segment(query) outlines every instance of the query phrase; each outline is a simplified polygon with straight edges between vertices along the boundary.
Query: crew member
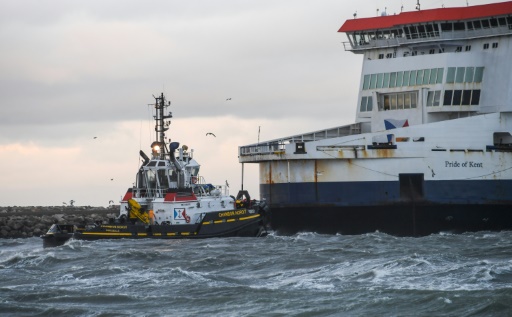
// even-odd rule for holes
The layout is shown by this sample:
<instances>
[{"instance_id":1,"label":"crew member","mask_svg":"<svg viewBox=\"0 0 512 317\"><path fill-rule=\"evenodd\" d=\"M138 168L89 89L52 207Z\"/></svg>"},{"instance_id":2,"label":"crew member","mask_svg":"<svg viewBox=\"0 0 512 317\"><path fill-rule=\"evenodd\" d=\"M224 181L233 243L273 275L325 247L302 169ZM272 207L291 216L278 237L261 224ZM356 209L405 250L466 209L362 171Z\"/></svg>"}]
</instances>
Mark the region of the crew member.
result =
<instances>
[{"instance_id":1,"label":"crew member","mask_svg":"<svg viewBox=\"0 0 512 317\"><path fill-rule=\"evenodd\" d=\"M149 211L149 215L150 225L154 225L154 212L151 208Z\"/></svg>"}]
</instances>

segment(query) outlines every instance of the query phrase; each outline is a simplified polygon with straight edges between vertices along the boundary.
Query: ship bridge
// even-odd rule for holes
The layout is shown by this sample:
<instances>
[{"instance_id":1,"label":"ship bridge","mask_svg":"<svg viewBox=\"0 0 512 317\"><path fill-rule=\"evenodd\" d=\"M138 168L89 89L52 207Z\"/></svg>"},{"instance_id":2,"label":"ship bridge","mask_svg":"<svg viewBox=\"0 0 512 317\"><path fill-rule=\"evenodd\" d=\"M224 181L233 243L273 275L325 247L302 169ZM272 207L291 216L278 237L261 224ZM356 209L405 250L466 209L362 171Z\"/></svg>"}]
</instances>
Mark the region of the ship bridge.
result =
<instances>
[{"instance_id":1,"label":"ship bridge","mask_svg":"<svg viewBox=\"0 0 512 317\"><path fill-rule=\"evenodd\" d=\"M386 15L378 17L347 20L338 31L347 33L349 42L343 42L345 50L363 54L366 50L380 48L390 48L404 46L416 47L421 46L428 46L434 44L441 53L446 46L459 46L456 41L505 35L512 34L512 2L459 8L443 8L411 12L404 12L394 15ZM432 55L436 50L428 52Z\"/></svg>"}]
</instances>

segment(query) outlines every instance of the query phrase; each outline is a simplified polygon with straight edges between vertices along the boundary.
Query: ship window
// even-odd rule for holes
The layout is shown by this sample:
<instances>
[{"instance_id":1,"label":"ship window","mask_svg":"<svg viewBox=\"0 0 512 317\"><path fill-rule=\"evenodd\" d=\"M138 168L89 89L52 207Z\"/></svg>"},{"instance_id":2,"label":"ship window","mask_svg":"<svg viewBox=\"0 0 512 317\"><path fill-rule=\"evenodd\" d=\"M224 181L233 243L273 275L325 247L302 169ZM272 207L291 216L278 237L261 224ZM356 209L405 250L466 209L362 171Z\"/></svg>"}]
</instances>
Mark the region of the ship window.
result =
<instances>
[{"instance_id":1,"label":"ship window","mask_svg":"<svg viewBox=\"0 0 512 317\"><path fill-rule=\"evenodd\" d=\"M381 95L383 96L383 100L384 110L390 110L390 99L389 95Z\"/></svg>"},{"instance_id":2,"label":"ship window","mask_svg":"<svg viewBox=\"0 0 512 317\"><path fill-rule=\"evenodd\" d=\"M471 105L477 105L479 104L480 94L480 90L473 90L472 93L471 101Z\"/></svg>"},{"instance_id":3,"label":"ship window","mask_svg":"<svg viewBox=\"0 0 512 317\"><path fill-rule=\"evenodd\" d=\"M489 21L487 20L481 20L482 24L482 27L485 28L489 28L490 26Z\"/></svg>"},{"instance_id":4,"label":"ship window","mask_svg":"<svg viewBox=\"0 0 512 317\"><path fill-rule=\"evenodd\" d=\"M383 59L384 58L384 54L379 54L378 59Z\"/></svg>"},{"instance_id":5,"label":"ship window","mask_svg":"<svg viewBox=\"0 0 512 317\"><path fill-rule=\"evenodd\" d=\"M506 20L503 16L502 18L498 18L499 25L501 26L505 26L507 25Z\"/></svg>"},{"instance_id":6,"label":"ship window","mask_svg":"<svg viewBox=\"0 0 512 317\"><path fill-rule=\"evenodd\" d=\"M430 49L429 52L429 54L435 54L435 49Z\"/></svg>"},{"instance_id":7,"label":"ship window","mask_svg":"<svg viewBox=\"0 0 512 317\"><path fill-rule=\"evenodd\" d=\"M377 78L377 74L371 74L370 84L370 88L373 89L377 88L376 87Z\"/></svg>"},{"instance_id":8,"label":"ship window","mask_svg":"<svg viewBox=\"0 0 512 317\"><path fill-rule=\"evenodd\" d=\"M462 50L462 46L457 46L455 52L461 52Z\"/></svg>"},{"instance_id":9,"label":"ship window","mask_svg":"<svg viewBox=\"0 0 512 317\"><path fill-rule=\"evenodd\" d=\"M429 91L427 97L427 105L425 106L430 107L432 107L433 106L434 92L435 91Z\"/></svg>"},{"instance_id":10,"label":"ship window","mask_svg":"<svg viewBox=\"0 0 512 317\"><path fill-rule=\"evenodd\" d=\"M444 94L444 96L443 105L447 105L447 106L451 105L452 98L453 92L452 90L446 90Z\"/></svg>"},{"instance_id":11,"label":"ship window","mask_svg":"<svg viewBox=\"0 0 512 317\"><path fill-rule=\"evenodd\" d=\"M405 93L404 96L404 109L410 109L411 99L411 95L409 93Z\"/></svg>"},{"instance_id":12,"label":"ship window","mask_svg":"<svg viewBox=\"0 0 512 317\"><path fill-rule=\"evenodd\" d=\"M397 108L397 96L396 94L392 94L390 97L391 101L390 105L391 110L396 110Z\"/></svg>"},{"instance_id":13,"label":"ship window","mask_svg":"<svg viewBox=\"0 0 512 317\"><path fill-rule=\"evenodd\" d=\"M400 109L404 109L404 94L397 94L397 108Z\"/></svg>"},{"instance_id":14,"label":"ship window","mask_svg":"<svg viewBox=\"0 0 512 317\"><path fill-rule=\"evenodd\" d=\"M454 67L449 67L448 69L446 83L454 83L455 79L455 74L456 68Z\"/></svg>"},{"instance_id":15,"label":"ship window","mask_svg":"<svg viewBox=\"0 0 512 317\"><path fill-rule=\"evenodd\" d=\"M455 80L456 83L463 83L464 81L465 71L465 67L457 67L457 70Z\"/></svg>"},{"instance_id":16,"label":"ship window","mask_svg":"<svg viewBox=\"0 0 512 317\"><path fill-rule=\"evenodd\" d=\"M441 91L439 90L435 91L434 92L434 99L433 106L437 106L436 107L440 105L440 101Z\"/></svg>"},{"instance_id":17,"label":"ship window","mask_svg":"<svg viewBox=\"0 0 512 317\"><path fill-rule=\"evenodd\" d=\"M410 55L415 56L417 55L417 51L412 51L412 54Z\"/></svg>"},{"instance_id":18,"label":"ship window","mask_svg":"<svg viewBox=\"0 0 512 317\"><path fill-rule=\"evenodd\" d=\"M396 87L400 87L402 86L403 72L398 72L396 76Z\"/></svg>"},{"instance_id":19,"label":"ship window","mask_svg":"<svg viewBox=\"0 0 512 317\"><path fill-rule=\"evenodd\" d=\"M372 111L372 97L370 96L364 96L366 97L362 97L361 102L360 108L360 112Z\"/></svg>"},{"instance_id":20,"label":"ship window","mask_svg":"<svg viewBox=\"0 0 512 317\"><path fill-rule=\"evenodd\" d=\"M453 93L453 98L452 105L459 105L461 104L462 90L454 90Z\"/></svg>"},{"instance_id":21,"label":"ship window","mask_svg":"<svg viewBox=\"0 0 512 317\"><path fill-rule=\"evenodd\" d=\"M475 29L480 29L481 27L481 23L478 19L477 21L473 21L473 25Z\"/></svg>"},{"instance_id":22,"label":"ship window","mask_svg":"<svg viewBox=\"0 0 512 317\"><path fill-rule=\"evenodd\" d=\"M379 73L378 75L377 73L377 88L382 88L383 73Z\"/></svg>"},{"instance_id":23,"label":"ship window","mask_svg":"<svg viewBox=\"0 0 512 317\"><path fill-rule=\"evenodd\" d=\"M392 58L393 56L393 54L391 53L387 53L386 56L386 58Z\"/></svg>"},{"instance_id":24,"label":"ship window","mask_svg":"<svg viewBox=\"0 0 512 317\"><path fill-rule=\"evenodd\" d=\"M496 43L492 43L492 48L497 48L498 46L498 42L494 42Z\"/></svg>"},{"instance_id":25,"label":"ship window","mask_svg":"<svg viewBox=\"0 0 512 317\"><path fill-rule=\"evenodd\" d=\"M461 104L464 105L470 105L471 97L471 90L463 90L462 96L462 100Z\"/></svg>"},{"instance_id":26,"label":"ship window","mask_svg":"<svg viewBox=\"0 0 512 317\"><path fill-rule=\"evenodd\" d=\"M442 83L444 72L444 68L438 68L437 71L437 79L436 83Z\"/></svg>"},{"instance_id":27,"label":"ship window","mask_svg":"<svg viewBox=\"0 0 512 317\"><path fill-rule=\"evenodd\" d=\"M410 29L411 35L413 39L418 38L418 32L415 26L410 26Z\"/></svg>"},{"instance_id":28,"label":"ship window","mask_svg":"<svg viewBox=\"0 0 512 317\"><path fill-rule=\"evenodd\" d=\"M390 73L384 73L383 80L383 88L388 88L389 86Z\"/></svg>"},{"instance_id":29,"label":"ship window","mask_svg":"<svg viewBox=\"0 0 512 317\"><path fill-rule=\"evenodd\" d=\"M439 90L435 90L437 91L429 91L427 97L427 107L430 107L435 106L435 107L439 106L440 96L441 91Z\"/></svg>"},{"instance_id":30,"label":"ship window","mask_svg":"<svg viewBox=\"0 0 512 317\"><path fill-rule=\"evenodd\" d=\"M167 175L166 174L166 170L158 170L158 180L161 188L169 188L169 184Z\"/></svg>"},{"instance_id":31,"label":"ship window","mask_svg":"<svg viewBox=\"0 0 512 317\"><path fill-rule=\"evenodd\" d=\"M423 25L419 25L417 28L417 30L420 38L421 37L426 37L425 31L425 27Z\"/></svg>"},{"instance_id":32,"label":"ship window","mask_svg":"<svg viewBox=\"0 0 512 317\"><path fill-rule=\"evenodd\" d=\"M510 16L507 17L507 21L510 27L511 24L512 26L512 17Z\"/></svg>"},{"instance_id":33,"label":"ship window","mask_svg":"<svg viewBox=\"0 0 512 317\"><path fill-rule=\"evenodd\" d=\"M158 166L165 166L165 162L164 161L160 161L159 163L158 161Z\"/></svg>"},{"instance_id":34,"label":"ship window","mask_svg":"<svg viewBox=\"0 0 512 317\"><path fill-rule=\"evenodd\" d=\"M430 74L430 69L425 69L424 72L423 81L423 85L429 84Z\"/></svg>"},{"instance_id":35,"label":"ship window","mask_svg":"<svg viewBox=\"0 0 512 317\"><path fill-rule=\"evenodd\" d=\"M473 23L470 21L465 23L467 23L467 29L469 30L473 30Z\"/></svg>"},{"instance_id":36,"label":"ship window","mask_svg":"<svg viewBox=\"0 0 512 317\"><path fill-rule=\"evenodd\" d=\"M430 76L428 84L435 84L436 80L437 72L437 68L435 68L430 70Z\"/></svg>"},{"instance_id":37,"label":"ship window","mask_svg":"<svg viewBox=\"0 0 512 317\"><path fill-rule=\"evenodd\" d=\"M474 80L475 83L479 83L482 82L484 67L476 67L475 71Z\"/></svg>"},{"instance_id":38,"label":"ship window","mask_svg":"<svg viewBox=\"0 0 512 317\"><path fill-rule=\"evenodd\" d=\"M467 45L465 48L465 51L470 51L471 49L471 45Z\"/></svg>"},{"instance_id":39,"label":"ship window","mask_svg":"<svg viewBox=\"0 0 512 317\"><path fill-rule=\"evenodd\" d=\"M411 39L410 32L408 27L404 27L404 31L406 38L407 39Z\"/></svg>"},{"instance_id":40,"label":"ship window","mask_svg":"<svg viewBox=\"0 0 512 317\"><path fill-rule=\"evenodd\" d=\"M390 75L390 79L389 86L391 88L395 87L397 74L396 72L392 72Z\"/></svg>"},{"instance_id":41,"label":"ship window","mask_svg":"<svg viewBox=\"0 0 512 317\"><path fill-rule=\"evenodd\" d=\"M416 79L417 71L412 71L411 70L410 75L409 85L412 86L416 85Z\"/></svg>"},{"instance_id":42,"label":"ship window","mask_svg":"<svg viewBox=\"0 0 512 317\"><path fill-rule=\"evenodd\" d=\"M418 70L417 72L416 85L421 85L423 81L423 70Z\"/></svg>"},{"instance_id":43,"label":"ship window","mask_svg":"<svg viewBox=\"0 0 512 317\"><path fill-rule=\"evenodd\" d=\"M465 78L465 82L469 83L473 82L474 74L474 67L467 67L466 70Z\"/></svg>"},{"instance_id":44,"label":"ship window","mask_svg":"<svg viewBox=\"0 0 512 317\"><path fill-rule=\"evenodd\" d=\"M433 26L431 24L427 24L425 27L426 29L427 37L433 37L434 35L433 30Z\"/></svg>"},{"instance_id":45,"label":"ship window","mask_svg":"<svg viewBox=\"0 0 512 317\"><path fill-rule=\"evenodd\" d=\"M452 31L452 23L441 23L441 30L444 31Z\"/></svg>"},{"instance_id":46,"label":"ship window","mask_svg":"<svg viewBox=\"0 0 512 317\"><path fill-rule=\"evenodd\" d=\"M367 98L369 97L362 97L361 99L360 110L361 112L365 112L366 110L367 102Z\"/></svg>"},{"instance_id":47,"label":"ship window","mask_svg":"<svg viewBox=\"0 0 512 317\"><path fill-rule=\"evenodd\" d=\"M411 108L416 108L417 106L417 93L410 93L411 99Z\"/></svg>"},{"instance_id":48,"label":"ship window","mask_svg":"<svg viewBox=\"0 0 512 317\"><path fill-rule=\"evenodd\" d=\"M409 81L410 71L404 71L402 86L407 86L409 85Z\"/></svg>"},{"instance_id":49,"label":"ship window","mask_svg":"<svg viewBox=\"0 0 512 317\"><path fill-rule=\"evenodd\" d=\"M456 22L452 25L454 26L454 31L464 31L465 29L465 23L463 22Z\"/></svg>"},{"instance_id":50,"label":"ship window","mask_svg":"<svg viewBox=\"0 0 512 317\"><path fill-rule=\"evenodd\" d=\"M369 89L370 83L370 75L364 75L363 90L365 90Z\"/></svg>"},{"instance_id":51,"label":"ship window","mask_svg":"<svg viewBox=\"0 0 512 317\"><path fill-rule=\"evenodd\" d=\"M496 18L492 18L489 20L491 27L498 27L498 20Z\"/></svg>"},{"instance_id":52,"label":"ship window","mask_svg":"<svg viewBox=\"0 0 512 317\"><path fill-rule=\"evenodd\" d=\"M367 109L365 110L369 111L372 111L373 105L373 100L372 96L368 96L367 99Z\"/></svg>"},{"instance_id":53,"label":"ship window","mask_svg":"<svg viewBox=\"0 0 512 317\"><path fill-rule=\"evenodd\" d=\"M158 162L154 161L152 161L146 166L156 166L156 163Z\"/></svg>"},{"instance_id":54,"label":"ship window","mask_svg":"<svg viewBox=\"0 0 512 317\"><path fill-rule=\"evenodd\" d=\"M483 46L484 51L485 50L489 48L489 43L485 43Z\"/></svg>"}]
</instances>

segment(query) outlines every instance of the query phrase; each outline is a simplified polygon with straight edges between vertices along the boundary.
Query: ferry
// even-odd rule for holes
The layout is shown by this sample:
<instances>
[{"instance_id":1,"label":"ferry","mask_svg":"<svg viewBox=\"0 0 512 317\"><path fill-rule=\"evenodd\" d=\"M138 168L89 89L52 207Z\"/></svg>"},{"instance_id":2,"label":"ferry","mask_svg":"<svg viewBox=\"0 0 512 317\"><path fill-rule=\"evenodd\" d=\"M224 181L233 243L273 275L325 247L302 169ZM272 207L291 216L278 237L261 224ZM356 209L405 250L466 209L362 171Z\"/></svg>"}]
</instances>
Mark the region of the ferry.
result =
<instances>
[{"instance_id":1,"label":"ferry","mask_svg":"<svg viewBox=\"0 0 512 317\"><path fill-rule=\"evenodd\" d=\"M512 55L512 1L472 6L422 10L419 1L414 11L364 18L355 17L345 21L338 32L346 34L348 41L343 43L345 51L361 55L362 63L355 123L246 145L239 147L239 162L259 164L260 196L272 209L271 226L277 233L294 233L302 231L336 234L360 234L377 231L399 236L421 236L439 232L456 233L486 230L512 230Z\"/></svg>"},{"instance_id":2,"label":"ferry","mask_svg":"<svg viewBox=\"0 0 512 317\"><path fill-rule=\"evenodd\" d=\"M81 240L116 239L124 238L133 239L148 238L161 239L205 238L238 236L243 237L261 237L267 234L269 209L265 202L251 199L248 191L241 189L236 197L229 195L229 185L212 185L199 173L200 166L193 156L193 150L189 150L188 146L168 141L165 132L169 130L172 114L168 109L170 103L163 94L155 98L154 115L156 136L151 145L151 157L140 151L142 162L136 174L134 186L129 188L120 202L120 214L107 223L81 224L54 224L43 237L43 246L52 246L61 245L71 238Z\"/></svg>"}]
</instances>

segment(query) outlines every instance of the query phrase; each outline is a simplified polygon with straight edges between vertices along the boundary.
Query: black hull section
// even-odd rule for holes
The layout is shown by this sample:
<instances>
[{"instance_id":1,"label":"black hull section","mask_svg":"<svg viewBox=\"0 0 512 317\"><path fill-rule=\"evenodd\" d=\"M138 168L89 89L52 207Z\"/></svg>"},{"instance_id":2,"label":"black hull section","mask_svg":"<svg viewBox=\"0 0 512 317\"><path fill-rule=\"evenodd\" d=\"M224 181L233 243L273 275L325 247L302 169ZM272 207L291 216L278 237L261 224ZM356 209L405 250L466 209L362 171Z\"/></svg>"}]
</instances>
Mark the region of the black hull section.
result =
<instances>
[{"instance_id":1,"label":"black hull section","mask_svg":"<svg viewBox=\"0 0 512 317\"><path fill-rule=\"evenodd\" d=\"M49 247L54 247L63 245L67 241L73 236L73 233L62 233L57 234L47 234L40 236L43 240L43 246L44 248Z\"/></svg>"},{"instance_id":2,"label":"black hull section","mask_svg":"<svg viewBox=\"0 0 512 317\"><path fill-rule=\"evenodd\" d=\"M490 204L485 205L443 204L403 204L399 205L377 206L294 206L286 207L272 206L271 228L279 234L292 234L306 231L327 234L339 234L352 235L368 233L377 231L399 236L423 236L439 232L458 233L480 231L493 231L512 230L512 209L510 205Z\"/></svg>"},{"instance_id":3,"label":"black hull section","mask_svg":"<svg viewBox=\"0 0 512 317\"><path fill-rule=\"evenodd\" d=\"M141 224L129 225L102 225L80 232L75 232L73 238L79 240L121 239L198 239L220 237L258 237L266 234L266 229L262 224L260 219L256 219L240 225L235 226L228 223L181 225L145 225Z\"/></svg>"}]
</instances>

